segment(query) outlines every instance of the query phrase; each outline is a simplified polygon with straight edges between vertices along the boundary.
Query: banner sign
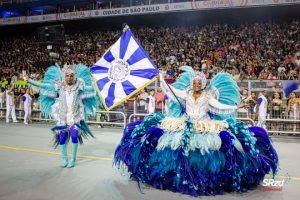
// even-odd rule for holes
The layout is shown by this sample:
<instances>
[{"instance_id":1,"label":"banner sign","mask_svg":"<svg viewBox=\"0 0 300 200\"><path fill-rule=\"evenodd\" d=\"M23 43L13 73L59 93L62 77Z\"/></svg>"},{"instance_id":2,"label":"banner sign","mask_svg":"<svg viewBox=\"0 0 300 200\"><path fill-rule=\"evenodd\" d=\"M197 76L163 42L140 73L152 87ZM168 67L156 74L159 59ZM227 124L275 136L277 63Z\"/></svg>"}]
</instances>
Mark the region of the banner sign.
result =
<instances>
[{"instance_id":1,"label":"banner sign","mask_svg":"<svg viewBox=\"0 0 300 200\"><path fill-rule=\"evenodd\" d=\"M76 19L89 18L93 15L91 15L92 11L90 10L88 11L79 11L73 12L63 13L59 13L57 14L57 18L58 22L60 20L71 20Z\"/></svg>"},{"instance_id":2,"label":"banner sign","mask_svg":"<svg viewBox=\"0 0 300 200\"><path fill-rule=\"evenodd\" d=\"M27 21L25 22L30 23L38 23L50 21L56 21L57 19L57 14L48 14L46 15L42 15L32 16L28 16L27 19Z\"/></svg>"},{"instance_id":3,"label":"banner sign","mask_svg":"<svg viewBox=\"0 0 300 200\"><path fill-rule=\"evenodd\" d=\"M19 80L15 82L14 85L14 89L18 91L19 92L21 92L21 90L26 89L30 87L30 84L22 80ZM8 81L0 81L0 87L4 88L6 90L8 89L9 83ZM41 80L38 81L41 82ZM11 82L10 84L12 84Z\"/></svg>"},{"instance_id":4,"label":"banner sign","mask_svg":"<svg viewBox=\"0 0 300 200\"><path fill-rule=\"evenodd\" d=\"M52 21L74 20L79 19L84 19L102 17L122 16L131 15L149 14L180 11L204 10L211 9L218 9L241 8L255 7L272 6L278 6L292 4L300 4L300 0L209 0L207 1L194 1L178 3L162 4L129 7L106 9L81 11L62 13L23 17L1 18L0 21L0 26L3 25L26 24L27 23L40 23Z\"/></svg>"}]
</instances>

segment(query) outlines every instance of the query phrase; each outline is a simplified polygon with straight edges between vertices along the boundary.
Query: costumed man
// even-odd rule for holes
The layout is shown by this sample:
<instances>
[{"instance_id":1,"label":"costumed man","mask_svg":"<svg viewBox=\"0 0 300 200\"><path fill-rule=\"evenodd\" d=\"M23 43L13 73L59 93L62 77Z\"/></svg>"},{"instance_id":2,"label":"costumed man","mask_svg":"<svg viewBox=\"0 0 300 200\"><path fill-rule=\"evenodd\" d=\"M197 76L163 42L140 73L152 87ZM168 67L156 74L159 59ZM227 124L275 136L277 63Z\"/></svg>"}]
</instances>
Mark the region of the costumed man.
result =
<instances>
[{"instance_id":1,"label":"costumed man","mask_svg":"<svg viewBox=\"0 0 300 200\"><path fill-rule=\"evenodd\" d=\"M127 125L120 143L115 152L114 164L120 167L127 167L132 179L140 183L148 184L156 188L187 194L194 196L223 194L225 192L244 192L260 184L271 170L275 176L278 169L278 159L277 154L267 133L263 128L251 126L235 119L237 109L246 106L240 103L240 96L237 84L228 73L220 73L215 76L206 88L206 79L204 73L194 72L191 67L185 66L180 69L184 71L175 83L170 86L160 76L161 87L170 100L168 116L156 112L153 116L148 116L142 121L134 122Z\"/></svg>"},{"instance_id":2,"label":"costumed man","mask_svg":"<svg viewBox=\"0 0 300 200\"><path fill-rule=\"evenodd\" d=\"M267 97L268 93L265 89L259 97L257 101L258 104L256 106L256 112L258 115L258 121L257 126L258 126L262 127L266 129L266 123L267 111L268 101Z\"/></svg>"},{"instance_id":3,"label":"costumed man","mask_svg":"<svg viewBox=\"0 0 300 200\"><path fill-rule=\"evenodd\" d=\"M156 102L154 94L155 92L152 88L149 93L149 95L146 100L146 104L147 102L146 107L148 115L149 114L153 114L155 112L155 108Z\"/></svg>"},{"instance_id":4,"label":"costumed man","mask_svg":"<svg viewBox=\"0 0 300 200\"><path fill-rule=\"evenodd\" d=\"M98 107L98 99L95 92L89 70L86 66L80 65L65 65L62 71L57 65L48 68L42 83L30 79L28 80L28 76L25 77L25 82L27 79L31 85L39 87L40 93L39 101L41 110L43 114L49 117L50 116L57 121L57 126L51 129L55 135L55 147L60 146L62 156L61 167L74 167L77 155L78 143L83 143L83 138L87 138L89 136L94 137L85 122L89 114L95 114L95 112ZM67 150L66 144L69 140L70 137L72 141L72 157L70 161L68 161Z\"/></svg>"},{"instance_id":5,"label":"costumed man","mask_svg":"<svg viewBox=\"0 0 300 200\"><path fill-rule=\"evenodd\" d=\"M22 100L24 103L24 124L26 124L27 125L30 120L31 122L32 104L32 99L30 93L30 89L28 89L30 88L26 89L26 93L22 96Z\"/></svg>"},{"instance_id":6,"label":"costumed man","mask_svg":"<svg viewBox=\"0 0 300 200\"><path fill-rule=\"evenodd\" d=\"M8 90L6 92L6 123L9 123L10 119L9 121L10 115L12 118L14 123L18 122L16 118L15 107L15 102L14 89L14 85L10 85L9 87L8 85Z\"/></svg>"}]
</instances>

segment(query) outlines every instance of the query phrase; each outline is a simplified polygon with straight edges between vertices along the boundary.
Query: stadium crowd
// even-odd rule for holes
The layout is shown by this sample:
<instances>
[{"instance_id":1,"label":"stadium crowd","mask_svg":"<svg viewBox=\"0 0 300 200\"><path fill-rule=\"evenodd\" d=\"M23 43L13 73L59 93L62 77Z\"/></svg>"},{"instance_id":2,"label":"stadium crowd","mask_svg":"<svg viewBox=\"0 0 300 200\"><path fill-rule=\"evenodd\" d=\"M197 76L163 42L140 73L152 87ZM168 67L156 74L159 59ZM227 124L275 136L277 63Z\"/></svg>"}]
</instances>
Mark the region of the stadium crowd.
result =
<instances>
[{"instance_id":1,"label":"stadium crowd","mask_svg":"<svg viewBox=\"0 0 300 200\"><path fill-rule=\"evenodd\" d=\"M175 80L180 72L179 67L183 65L189 65L205 73L208 79L218 72L223 71L230 73L237 81L248 80L299 80L300 66L300 23L298 19L288 23L266 23L242 24L237 26L216 24L203 26L181 27L155 27L131 28L154 62L165 76L166 79ZM30 77L37 80L42 79L50 58L49 53L45 46L39 45L36 36L0 38L0 82L15 82L22 79L22 71L26 70ZM54 47L51 51L59 53L61 63L83 63L91 67L103 54L121 35L121 31L108 30L106 31L82 32L69 32L66 36L66 46ZM145 93L134 98L138 101L138 108L144 112L149 111L147 99L150 94ZM296 109L298 116L300 109L300 100L292 100L296 103L287 103L273 107L278 110L284 109L289 113L291 108ZM157 99L155 109L162 110L162 106L168 101L160 94L151 94ZM133 104L128 101L123 109L133 110ZM272 106L273 99L270 95L269 102ZM256 100L252 102L252 111Z\"/></svg>"},{"instance_id":2,"label":"stadium crowd","mask_svg":"<svg viewBox=\"0 0 300 200\"><path fill-rule=\"evenodd\" d=\"M156 65L163 71L165 71L167 76L173 78L178 76L178 67L184 65L190 65L197 69L201 69L209 78L216 73L223 70L232 74L236 80L245 80L243 79L260 80L294 80L299 78L300 64L300 24L298 19L290 23L267 23L243 24L238 26L222 25L213 25L185 27L139 28L133 30ZM10 80L15 76L20 78L22 69L26 69L35 78L41 78L45 69L43 62L49 61L49 52L45 46L37 45L38 41L35 36L29 37L21 37L1 38L0 43L0 76L1 80ZM64 63L81 62L89 66L96 62L101 56L117 39L121 34L120 30L116 31L109 30L105 31L85 32L78 33L74 32L68 34L66 40L67 46L59 47L52 49L61 55L61 59Z\"/></svg>"}]
</instances>

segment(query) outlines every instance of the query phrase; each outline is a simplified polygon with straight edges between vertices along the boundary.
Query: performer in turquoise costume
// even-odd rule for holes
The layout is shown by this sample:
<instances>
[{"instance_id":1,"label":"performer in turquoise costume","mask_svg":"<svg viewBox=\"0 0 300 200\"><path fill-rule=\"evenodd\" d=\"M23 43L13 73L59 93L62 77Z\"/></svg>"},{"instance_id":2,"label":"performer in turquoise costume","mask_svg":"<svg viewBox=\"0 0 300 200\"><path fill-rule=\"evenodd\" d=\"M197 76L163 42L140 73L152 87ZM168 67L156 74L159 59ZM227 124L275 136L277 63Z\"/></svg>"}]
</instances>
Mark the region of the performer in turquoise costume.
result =
<instances>
[{"instance_id":1,"label":"performer in turquoise costume","mask_svg":"<svg viewBox=\"0 0 300 200\"><path fill-rule=\"evenodd\" d=\"M184 71L176 82L170 86L166 84L164 80L160 78L162 88L170 100L169 113L165 115L158 113L147 117L142 121L135 122L128 124L124 131L123 137L115 152L114 164L120 168L126 167L132 179L139 183L148 184L156 188L195 196L223 194L225 192L244 192L257 186L271 170L274 176L278 170L278 159L277 154L267 133L263 128L248 125L235 119L237 108L244 107L240 102L240 96L237 84L228 73L220 73L215 76L206 88L206 79L203 73L193 71L191 67L184 66L180 69Z\"/></svg>"},{"instance_id":2,"label":"performer in turquoise costume","mask_svg":"<svg viewBox=\"0 0 300 200\"><path fill-rule=\"evenodd\" d=\"M83 138L87 138L89 136L94 137L87 125L85 121L90 114L94 115L99 103L93 84L89 69L80 63L79 65L65 65L63 69L62 69L57 65L49 67L42 82L37 82L25 76L25 80L32 85L38 87L40 92L39 102L41 111L45 116L54 118L58 124L51 129L55 135L54 140L55 149L59 144L62 156L61 165L63 167L74 167L78 148L78 143L83 143ZM68 159L66 142L67 144L71 137L72 143L72 157L70 161Z\"/></svg>"}]
</instances>

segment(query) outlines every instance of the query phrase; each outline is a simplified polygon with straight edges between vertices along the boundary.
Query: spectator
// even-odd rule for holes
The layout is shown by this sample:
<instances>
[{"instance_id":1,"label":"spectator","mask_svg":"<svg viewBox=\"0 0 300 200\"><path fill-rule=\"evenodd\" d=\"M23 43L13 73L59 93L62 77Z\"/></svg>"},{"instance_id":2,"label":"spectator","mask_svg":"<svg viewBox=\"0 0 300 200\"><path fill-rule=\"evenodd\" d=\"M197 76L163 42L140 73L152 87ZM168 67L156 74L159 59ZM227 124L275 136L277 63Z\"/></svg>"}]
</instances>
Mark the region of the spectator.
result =
<instances>
[{"instance_id":1,"label":"spectator","mask_svg":"<svg viewBox=\"0 0 300 200\"><path fill-rule=\"evenodd\" d=\"M1 108L5 107L3 106L5 101L4 98L5 100L5 94L3 89L0 85L0 108Z\"/></svg>"},{"instance_id":2,"label":"spectator","mask_svg":"<svg viewBox=\"0 0 300 200\"><path fill-rule=\"evenodd\" d=\"M161 88L159 87L158 86L157 91L154 96L155 98L155 111L158 112L163 112L164 106L165 95L163 93Z\"/></svg>"},{"instance_id":3,"label":"spectator","mask_svg":"<svg viewBox=\"0 0 300 200\"><path fill-rule=\"evenodd\" d=\"M287 78L287 80L298 80L298 78L299 74L298 74L296 69L294 68L292 68L289 72Z\"/></svg>"},{"instance_id":4,"label":"spectator","mask_svg":"<svg viewBox=\"0 0 300 200\"><path fill-rule=\"evenodd\" d=\"M153 114L155 111L155 99L154 94L155 92L152 88L149 93L149 97L148 95L146 102L147 103L146 105L147 113L149 114Z\"/></svg>"},{"instance_id":5,"label":"spectator","mask_svg":"<svg viewBox=\"0 0 300 200\"><path fill-rule=\"evenodd\" d=\"M248 90L244 89L242 91L241 99L241 103L246 103L247 105L248 97ZM239 111L238 112L244 116L242 116L240 117L248 117L248 112L247 108L241 108L237 110ZM245 116L243 115L247 115Z\"/></svg>"},{"instance_id":6,"label":"spectator","mask_svg":"<svg viewBox=\"0 0 300 200\"><path fill-rule=\"evenodd\" d=\"M283 64L279 66L278 69L278 79L281 80L285 80L286 76L285 71L286 73L286 70Z\"/></svg>"},{"instance_id":7,"label":"spectator","mask_svg":"<svg viewBox=\"0 0 300 200\"><path fill-rule=\"evenodd\" d=\"M32 99L30 94L30 90L29 87L26 91L26 93L22 96L22 100L24 103L24 114L25 112L24 119L24 124L26 124L27 125L30 120L31 122L31 113L32 103Z\"/></svg>"},{"instance_id":8,"label":"spectator","mask_svg":"<svg viewBox=\"0 0 300 200\"><path fill-rule=\"evenodd\" d=\"M281 118L281 111L283 104L283 100L282 102L281 97L279 93L277 92L275 92L273 98L271 102L272 116L271 114L272 118ZM279 123L275 122L273 126L271 127L275 130L278 130L279 128Z\"/></svg>"},{"instance_id":9,"label":"spectator","mask_svg":"<svg viewBox=\"0 0 300 200\"><path fill-rule=\"evenodd\" d=\"M281 116L281 110L283 106L283 100L282 102L281 97L279 93L277 92L275 92L273 98L271 102L272 110L272 118L280 118Z\"/></svg>"},{"instance_id":10,"label":"spectator","mask_svg":"<svg viewBox=\"0 0 300 200\"><path fill-rule=\"evenodd\" d=\"M146 111L146 103L147 105L146 101L148 96L149 96L145 87L144 90L143 88L137 98L138 102L138 113L145 113Z\"/></svg>"},{"instance_id":11,"label":"spectator","mask_svg":"<svg viewBox=\"0 0 300 200\"><path fill-rule=\"evenodd\" d=\"M11 84L14 83L16 83L18 79L18 74L16 72L11 79Z\"/></svg>"},{"instance_id":12,"label":"spectator","mask_svg":"<svg viewBox=\"0 0 300 200\"><path fill-rule=\"evenodd\" d=\"M250 117L252 120L256 120L257 113L256 112L255 107L257 104L257 97L255 92L252 92L250 96L248 97L247 101L246 101L249 106L248 110Z\"/></svg>"},{"instance_id":13,"label":"spectator","mask_svg":"<svg viewBox=\"0 0 300 200\"><path fill-rule=\"evenodd\" d=\"M243 89L242 91L241 100L242 103L247 103L245 101L247 100L248 96L248 90L247 89Z\"/></svg>"},{"instance_id":14,"label":"spectator","mask_svg":"<svg viewBox=\"0 0 300 200\"><path fill-rule=\"evenodd\" d=\"M300 69L300 55L297 55L297 59L296 57L295 63L298 69Z\"/></svg>"},{"instance_id":15,"label":"spectator","mask_svg":"<svg viewBox=\"0 0 300 200\"><path fill-rule=\"evenodd\" d=\"M300 103L299 99L296 98L296 96L295 92L293 92L290 94L290 98L289 98L286 112L288 116L290 119L294 119L295 120L300 119ZM296 124L293 124L293 132L296 132L297 128Z\"/></svg>"},{"instance_id":16,"label":"spectator","mask_svg":"<svg viewBox=\"0 0 300 200\"><path fill-rule=\"evenodd\" d=\"M14 122L18 122L16 118L15 110L15 106L14 91L13 93L14 88L11 84L6 92L6 123L9 123L10 119L9 121L10 116L12 117L13 121Z\"/></svg>"},{"instance_id":17,"label":"spectator","mask_svg":"<svg viewBox=\"0 0 300 200\"><path fill-rule=\"evenodd\" d=\"M290 98L289 98L286 112L289 117L289 118L294 119L299 119L300 103L298 99L297 100L295 92L293 92L290 94Z\"/></svg>"},{"instance_id":18,"label":"spectator","mask_svg":"<svg viewBox=\"0 0 300 200\"><path fill-rule=\"evenodd\" d=\"M258 123L257 125L266 129L265 121L267 116L268 99L268 94L267 90L264 90L260 96L259 97L257 103L258 103L256 107L256 113L258 113Z\"/></svg>"}]
</instances>

